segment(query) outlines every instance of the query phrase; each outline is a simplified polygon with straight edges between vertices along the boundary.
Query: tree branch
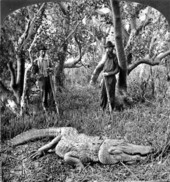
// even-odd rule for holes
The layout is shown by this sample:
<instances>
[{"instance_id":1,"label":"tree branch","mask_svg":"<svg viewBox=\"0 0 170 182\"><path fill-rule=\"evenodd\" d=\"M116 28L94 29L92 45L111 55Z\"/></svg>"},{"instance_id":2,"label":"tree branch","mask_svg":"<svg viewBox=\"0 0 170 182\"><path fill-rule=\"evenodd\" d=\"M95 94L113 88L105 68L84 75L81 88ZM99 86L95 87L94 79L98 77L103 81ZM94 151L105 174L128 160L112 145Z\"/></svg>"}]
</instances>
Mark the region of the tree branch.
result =
<instances>
[{"instance_id":1,"label":"tree branch","mask_svg":"<svg viewBox=\"0 0 170 182\"><path fill-rule=\"evenodd\" d=\"M78 46L79 54L78 62L80 59L81 61L82 55L81 47L82 49L81 44L78 40L76 35L75 34L74 38Z\"/></svg>"},{"instance_id":2,"label":"tree branch","mask_svg":"<svg viewBox=\"0 0 170 182\"><path fill-rule=\"evenodd\" d=\"M79 21L76 25L75 27L66 38L60 47L62 47L67 41L75 32L78 26L81 22Z\"/></svg>"},{"instance_id":3,"label":"tree branch","mask_svg":"<svg viewBox=\"0 0 170 182\"><path fill-rule=\"evenodd\" d=\"M145 58L141 60L140 60L132 65L128 67L128 74L131 74L129 73L139 65L142 64L147 64L151 66L159 65L160 64L162 59L169 55L170 55L170 50L167 51L163 53L161 53L155 58Z\"/></svg>"},{"instance_id":4,"label":"tree branch","mask_svg":"<svg viewBox=\"0 0 170 182\"><path fill-rule=\"evenodd\" d=\"M20 114L22 116L25 109L25 97L26 93L27 79L28 74L27 74L32 65L33 64L26 64L25 67L26 65L24 76L23 86L23 90L21 98L20 107L21 105Z\"/></svg>"},{"instance_id":5,"label":"tree branch","mask_svg":"<svg viewBox=\"0 0 170 182\"><path fill-rule=\"evenodd\" d=\"M18 41L18 44L21 46L17 49L20 50L21 50L23 45L23 43L26 38L27 37L29 28L30 28L31 20L29 20L25 28L25 30L23 34L21 36Z\"/></svg>"},{"instance_id":6,"label":"tree branch","mask_svg":"<svg viewBox=\"0 0 170 182\"><path fill-rule=\"evenodd\" d=\"M13 67L12 62L9 62L8 67L10 72L11 78L11 80L10 87L14 89L17 87L16 82L16 78L15 71Z\"/></svg>"},{"instance_id":7,"label":"tree branch","mask_svg":"<svg viewBox=\"0 0 170 182\"><path fill-rule=\"evenodd\" d=\"M44 7L45 5L45 3L43 3L38 11L32 20L29 20L29 21L26 27L25 31L21 37L19 43L20 41L20 46L18 50L20 51L23 47L25 47L26 44L28 40L32 34L33 31L36 18L40 13Z\"/></svg>"},{"instance_id":8,"label":"tree branch","mask_svg":"<svg viewBox=\"0 0 170 182\"><path fill-rule=\"evenodd\" d=\"M170 55L170 50L167 51L163 53L161 53L154 59L157 61L159 61L169 55Z\"/></svg>"},{"instance_id":9,"label":"tree branch","mask_svg":"<svg viewBox=\"0 0 170 182\"><path fill-rule=\"evenodd\" d=\"M33 59L31 55L31 50L32 48L35 44L35 42L39 36L38 36L42 28L42 25L40 25L37 30L37 33L36 33L32 42L28 50L30 61L31 59L31 66L33 63Z\"/></svg>"},{"instance_id":10,"label":"tree branch","mask_svg":"<svg viewBox=\"0 0 170 182\"><path fill-rule=\"evenodd\" d=\"M132 28L130 34L129 38L125 47L125 52L126 56L128 55L131 50L133 42L134 42L134 39L137 38L135 37L139 35L140 31L142 31L143 27L145 27L151 23L151 22L148 16L147 17L145 21L137 28L136 25L136 21L135 17L136 17L135 15L134 18L131 19ZM137 12L138 14L138 11Z\"/></svg>"},{"instance_id":11,"label":"tree branch","mask_svg":"<svg viewBox=\"0 0 170 182\"><path fill-rule=\"evenodd\" d=\"M73 67L78 63L80 62L82 57L81 44L78 40L76 34L74 37L77 44L78 45L79 55L78 59L73 60L75 61L69 62L69 67ZM64 66L64 67L67 66L68 66L68 64L67 62ZM70 65L70 63L71 63L71 64Z\"/></svg>"},{"instance_id":12,"label":"tree branch","mask_svg":"<svg viewBox=\"0 0 170 182\"><path fill-rule=\"evenodd\" d=\"M16 84L20 86L18 87L22 90L24 78L25 68L25 53L26 52L22 51L18 54L20 55L17 55L17 73ZM22 94L22 91L21 92Z\"/></svg>"},{"instance_id":13,"label":"tree branch","mask_svg":"<svg viewBox=\"0 0 170 182\"><path fill-rule=\"evenodd\" d=\"M65 2L60 2L58 3L61 10L64 15L66 16L68 12L68 10L66 6Z\"/></svg>"},{"instance_id":14,"label":"tree branch","mask_svg":"<svg viewBox=\"0 0 170 182\"><path fill-rule=\"evenodd\" d=\"M149 47L149 56L151 56L152 52L153 49L156 44L155 45L156 37L153 36L151 39Z\"/></svg>"},{"instance_id":15,"label":"tree branch","mask_svg":"<svg viewBox=\"0 0 170 182\"><path fill-rule=\"evenodd\" d=\"M153 60L148 58L149 59L145 58L141 60L128 67L128 74L131 74L129 73L139 65L142 64L147 64L151 66L159 65L161 63L159 62L153 62Z\"/></svg>"},{"instance_id":16,"label":"tree branch","mask_svg":"<svg viewBox=\"0 0 170 182\"><path fill-rule=\"evenodd\" d=\"M151 21L152 20L148 19L136 29L136 37L138 35L141 30L142 32L143 27L145 27L151 23Z\"/></svg>"},{"instance_id":17,"label":"tree branch","mask_svg":"<svg viewBox=\"0 0 170 182\"><path fill-rule=\"evenodd\" d=\"M86 50L87 50L89 46L86 46L84 50L83 51L82 53L81 44L78 40L76 34L74 37L76 42L78 46L79 51L79 55L78 58L70 61L66 61L64 64L64 68L78 68L82 66L84 66L82 62L81 61L83 56L86 52ZM77 64L81 62L81 65L77 65Z\"/></svg>"}]
</instances>

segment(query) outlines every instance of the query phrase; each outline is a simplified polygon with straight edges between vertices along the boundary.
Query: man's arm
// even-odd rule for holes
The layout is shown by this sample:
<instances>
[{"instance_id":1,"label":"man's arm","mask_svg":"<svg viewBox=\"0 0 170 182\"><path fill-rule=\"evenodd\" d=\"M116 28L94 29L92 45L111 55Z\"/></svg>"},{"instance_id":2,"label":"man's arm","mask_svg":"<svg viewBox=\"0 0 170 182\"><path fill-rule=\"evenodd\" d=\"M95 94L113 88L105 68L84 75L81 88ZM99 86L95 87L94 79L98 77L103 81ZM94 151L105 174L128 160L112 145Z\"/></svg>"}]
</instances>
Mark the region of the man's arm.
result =
<instances>
[{"instance_id":1,"label":"man's arm","mask_svg":"<svg viewBox=\"0 0 170 182\"><path fill-rule=\"evenodd\" d=\"M103 69L107 56L108 55L104 54L101 60L98 64L97 66L93 72L92 76L91 77L90 84L95 84L99 75Z\"/></svg>"}]
</instances>

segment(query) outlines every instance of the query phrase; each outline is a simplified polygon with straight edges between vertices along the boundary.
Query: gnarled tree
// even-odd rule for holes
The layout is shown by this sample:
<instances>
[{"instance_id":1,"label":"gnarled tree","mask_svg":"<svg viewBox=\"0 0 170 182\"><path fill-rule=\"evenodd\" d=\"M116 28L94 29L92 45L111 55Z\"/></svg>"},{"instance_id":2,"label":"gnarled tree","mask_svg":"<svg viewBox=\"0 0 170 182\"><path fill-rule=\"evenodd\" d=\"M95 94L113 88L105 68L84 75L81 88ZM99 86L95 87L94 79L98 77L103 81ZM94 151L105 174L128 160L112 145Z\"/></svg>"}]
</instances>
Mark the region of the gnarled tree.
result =
<instances>
[{"instance_id":1,"label":"gnarled tree","mask_svg":"<svg viewBox=\"0 0 170 182\"><path fill-rule=\"evenodd\" d=\"M145 21L142 22L140 26L136 24L136 17L138 16L141 9L145 8L145 6L137 5L134 9L133 13L131 14L130 25L130 35L128 35L127 31L126 31L121 22L121 15L120 11L119 2L115 0L111 0L110 3L112 12L112 16L114 27L115 42L117 54L118 59L120 68L120 72L118 76L118 83L117 88L118 92L118 101L120 98L120 102L125 101L130 100L127 96L127 77L129 73L139 65L143 63L146 64L153 66L161 64L161 60L170 54L170 51L168 50L160 54L158 53L153 53L153 49L155 45L155 40L154 36L151 40L149 39L147 43L147 45L143 39L142 45L146 44L144 45L146 46L141 46L141 47L136 44L138 37L142 32L145 28L147 26L151 24L151 22L149 16L146 17ZM126 54L128 58L134 49L137 52L134 48L139 47L139 57L137 54L133 55L135 57L136 55L137 61L132 61L134 62L128 64L128 61L126 57ZM99 64L95 69L93 73L92 80L90 81L94 82L96 81L99 75L102 70L102 69ZM127 42L124 49L123 45L122 36L122 32L126 34L126 38ZM131 7L132 5L127 4ZM140 38L142 41L141 37Z\"/></svg>"}]
</instances>

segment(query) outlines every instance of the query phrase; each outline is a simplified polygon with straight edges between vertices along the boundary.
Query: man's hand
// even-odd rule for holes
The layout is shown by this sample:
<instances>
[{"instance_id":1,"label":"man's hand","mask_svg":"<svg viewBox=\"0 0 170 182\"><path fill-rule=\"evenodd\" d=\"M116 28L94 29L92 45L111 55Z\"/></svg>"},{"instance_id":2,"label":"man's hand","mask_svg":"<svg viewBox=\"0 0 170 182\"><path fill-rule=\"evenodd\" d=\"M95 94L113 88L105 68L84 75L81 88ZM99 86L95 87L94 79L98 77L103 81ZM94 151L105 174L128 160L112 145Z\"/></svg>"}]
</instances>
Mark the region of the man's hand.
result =
<instances>
[{"instance_id":1,"label":"man's hand","mask_svg":"<svg viewBox=\"0 0 170 182\"><path fill-rule=\"evenodd\" d=\"M103 76L106 76L104 77L109 76L116 75L119 71L120 70L116 68L114 71L106 72L103 73Z\"/></svg>"},{"instance_id":2,"label":"man's hand","mask_svg":"<svg viewBox=\"0 0 170 182\"><path fill-rule=\"evenodd\" d=\"M103 76L109 76L109 73L105 72L104 71Z\"/></svg>"}]
</instances>

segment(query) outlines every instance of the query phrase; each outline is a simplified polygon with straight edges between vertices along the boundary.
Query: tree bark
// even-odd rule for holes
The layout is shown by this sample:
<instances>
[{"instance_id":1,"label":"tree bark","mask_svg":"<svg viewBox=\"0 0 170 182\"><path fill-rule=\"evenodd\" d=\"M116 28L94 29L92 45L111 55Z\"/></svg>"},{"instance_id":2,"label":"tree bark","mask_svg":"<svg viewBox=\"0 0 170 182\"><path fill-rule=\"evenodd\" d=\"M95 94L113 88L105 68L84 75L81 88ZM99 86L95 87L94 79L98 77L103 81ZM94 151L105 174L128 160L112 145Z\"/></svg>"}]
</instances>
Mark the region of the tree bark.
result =
<instances>
[{"instance_id":1,"label":"tree bark","mask_svg":"<svg viewBox=\"0 0 170 182\"><path fill-rule=\"evenodd\" d=\"M16 98L17 104L20 104L21 97L23 92L24 77L25 71L25 59L24 55L25 56L23 51L21 51L17 56L17 74L16 76L15 71L11 62L8 66L10 71L11 77L11 82L10 86L12 90L14 95Z\"/></svg>"},{"instance_id":2,"label":"tree bark","mask_svg":"<svg viewBox=\"0 0 170 182\"><path fill-rule=\"evenodd\" d=\"M66 58L66 54L68 46L68 40L70 37L75 31L78 25L77 23L77 25L75 29L75 30L70 33L70 18L69 11L65 3L64 2L60 2L59 4L61 12L64 14L65 18L64 22L65 30L65 37L66 37L62 44L60 50L59 48L58 57L58 65L56 69L55 68L56 84L60 92L61 90L60 88L64 86L63 83L64 79L63 81L64 71L63 73L64 67L64 63Z\"/></svg>"},{"instance_id":3,"label":"tree bark","mask_svg":"<svg viewBox=\"0 0 170 182\"><path fill-rule=\"evenodd\" d=\"M117 53L118 60L120 68L120 70L118 80L118 89L120 94L123 94L127 92L127 63L124 51L122 39L122 35L121 20L120 10L119 6L119 2L115 0L110 0L110 3L113 15L112 15L114 27L115 37L115 45Z\"/></svg>"},{"instance_id":4,"label":"tree bark","mask_svg":"<svg viewBox=\"0 0 170 182\"><path fill-rule=\"evenodd\" d=\"M67 44L65 44L63 45L63 49L62 51L58 53L58 61L59 63L55 71L56 83L56 84L60 91L60 88L64 86L63 82L64 80L63 81L64 71L63 73L64 68L64 64L66 56Z\"/></svg>"},{"instance_id":5,"label":"tree bark","mask_svg":"<svg viewBox=\"0 0 170 182\"><path fill-rule=\"evenodd\" d=\"M27 80L28 72L30 69L32 65L30 64L29 63L26 67L24 75L23 88L23 90L20 103L20 115L22 116L24 113L26 106L25 98L27 87Z\"/></svg>"}]
</instances>

